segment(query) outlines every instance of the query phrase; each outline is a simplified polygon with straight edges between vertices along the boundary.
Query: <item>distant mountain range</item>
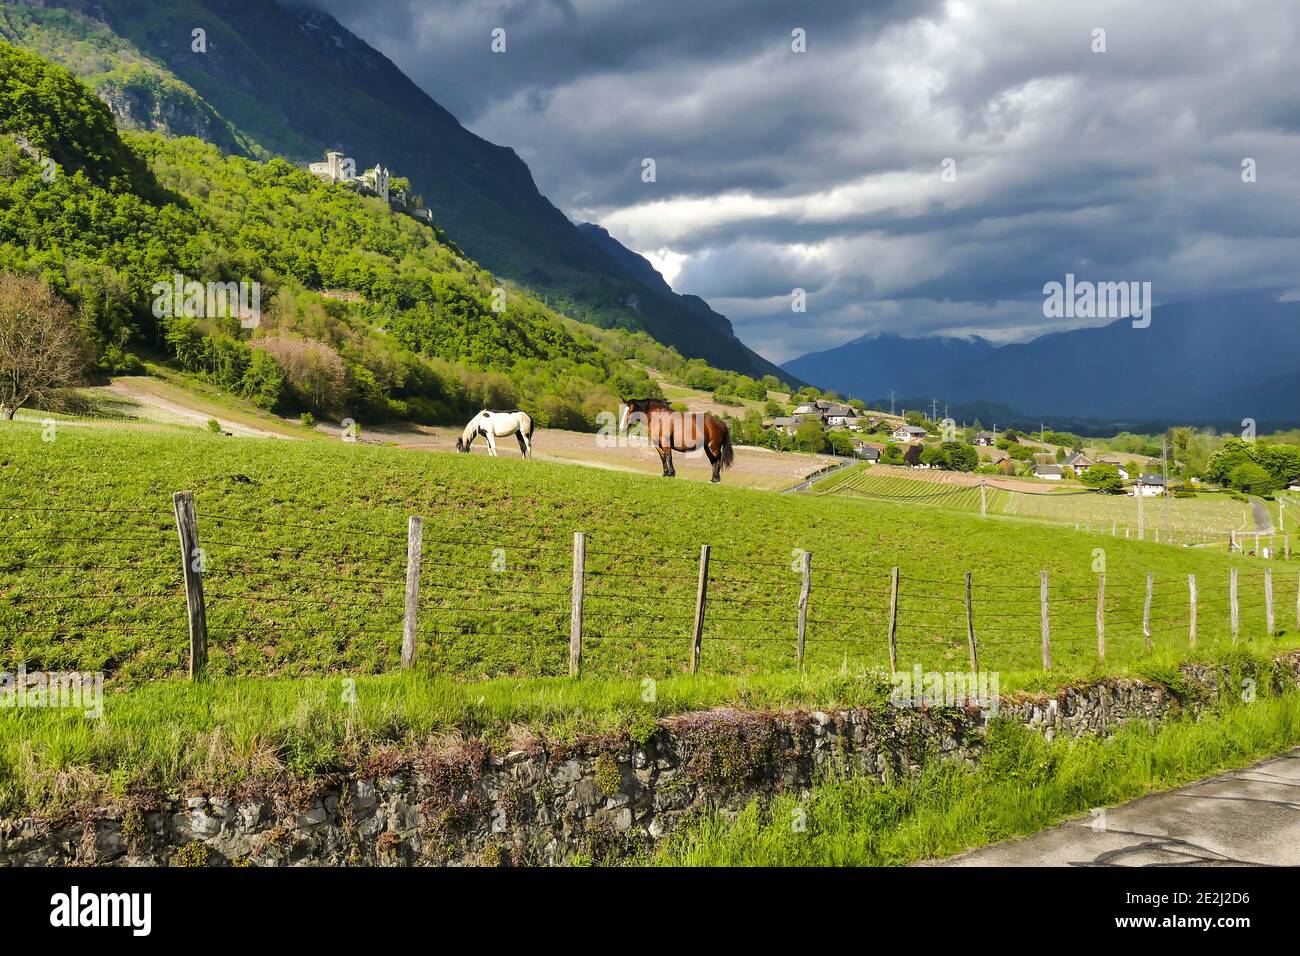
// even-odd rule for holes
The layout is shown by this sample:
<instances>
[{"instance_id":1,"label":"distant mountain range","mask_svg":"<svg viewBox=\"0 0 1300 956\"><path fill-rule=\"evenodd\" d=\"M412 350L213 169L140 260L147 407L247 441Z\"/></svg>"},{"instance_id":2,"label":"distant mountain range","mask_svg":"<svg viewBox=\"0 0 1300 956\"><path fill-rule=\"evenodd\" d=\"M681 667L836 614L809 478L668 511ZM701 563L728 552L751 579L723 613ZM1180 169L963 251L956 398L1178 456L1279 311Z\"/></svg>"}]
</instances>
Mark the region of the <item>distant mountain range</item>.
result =
<instances>
[{"instance_id":1,"label":"distant mountain range","mask_svg":"<svg viewBox=\"0 0 1300 956\"><path fill-rule=\"evenodd\" d=\"M120 125L204 138L228 151L259 157L280 155L300 163L321 159L325 149L340 149L362 169L381 163L410 181L439 224L465 252L494 273L526 287L575 318L601 326L640 329L687 356L755 376L786 374L736 339L729 321L696 297L676 295L646 261L595 227L578 227L538 191L528 168L513 150L476 137L386 58L321 10L302 3L267 0L50 0L41 3L0 3L0 37L31 49L79 74L110 105ZM193 28L206 30L204 52L194 51Z\"/></svg>"},{"instance_id":2,"label":"distant mountain range","mask_svg":"<svg viewBox=\"0 0 1300 956\"><path fill-rule=\"evenodd\" d=\"M1276 293L1227 296L1155 307L1148 328L1134 328L1127 318L1105 326L1047 334L1028 342L996 346L984 339L910 338L870 334L830 350L806 354L784 365L793 375L871 402L910 401L916 409L934 399L958 415L1006 424L1047 422L1061 428L1064 421L1127 424L1177 421L1239 428L1242 418L1254 418L1259 424L1288 425L1300 422L1300 302L1278 302Z\"/></svg>"}]
</instances>

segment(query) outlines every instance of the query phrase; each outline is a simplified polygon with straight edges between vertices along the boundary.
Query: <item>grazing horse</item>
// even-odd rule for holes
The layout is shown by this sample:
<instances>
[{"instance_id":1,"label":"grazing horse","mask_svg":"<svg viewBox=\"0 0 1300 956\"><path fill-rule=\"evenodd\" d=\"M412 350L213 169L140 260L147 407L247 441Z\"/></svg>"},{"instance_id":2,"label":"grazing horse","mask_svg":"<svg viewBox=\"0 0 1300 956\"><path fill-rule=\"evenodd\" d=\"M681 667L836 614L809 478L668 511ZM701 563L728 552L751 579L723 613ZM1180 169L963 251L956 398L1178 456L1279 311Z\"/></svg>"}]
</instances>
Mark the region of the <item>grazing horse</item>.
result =
<instances>
[{"instance_id":1,"label":"grazing horse","mask_svg":"<svg viewBox=\"0 0 1300 956\"><path fill-rule=\"evenodd\" d=\"M496 439L514 434L517 439L523 458L531 458L534 423L530 415L520 410L500 411L482 410L466 426L462 435L456 442L456 451L468 453L475 438L479 436L484 437L487 443L489 455L496 456Z\"/></svg>"},{"instance_id":2,"label":"grazing horse","mask_svg":"<svg viewBox=\"0 0 1300 956\"><path fill-rule=\"evenodd\" d=\"M672 455L672 451L691 452L703 449L712 467L712 482L719 482L722 467L732 467L734 458L728 426L722 419L707 413L684 413L673 410L668 402L658 399L624 399L620 427L625 433L632 418L645 423L647 436L651 445L660 454L664 477L675 477Z\"/></svg>"}]
</instances>

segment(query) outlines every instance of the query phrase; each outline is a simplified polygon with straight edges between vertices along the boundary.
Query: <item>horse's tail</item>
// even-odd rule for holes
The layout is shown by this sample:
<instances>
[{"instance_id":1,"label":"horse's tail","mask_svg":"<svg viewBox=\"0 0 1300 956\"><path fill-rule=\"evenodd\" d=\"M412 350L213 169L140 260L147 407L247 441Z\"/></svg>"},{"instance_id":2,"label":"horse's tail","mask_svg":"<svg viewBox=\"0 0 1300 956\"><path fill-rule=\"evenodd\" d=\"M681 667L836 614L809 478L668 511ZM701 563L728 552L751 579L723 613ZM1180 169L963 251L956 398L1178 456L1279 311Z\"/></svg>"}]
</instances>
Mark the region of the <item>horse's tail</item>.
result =
<instances>
[{"instance_id":1,"label":"horse's tail","mask_svg":"<svg viewBox=\"0 0 1300 956\"><path fill-rule=\"evenodd\" d=\"M534 432L535 422L531 415L525 412L525 416L527 420L527 430L526 437L531 441Z\"/></svg>"},{"instance_id":2,"label":"horse's tail","mask_svg":"<svg viewBox=\"0 0 1300 956\"><path fill-rule=\"evenodd\" d=\"M719 452L723 466L728 468L732 467L734 460L734 454L732 446L730 433L728 425L724 422L722 425L722 442Z\"/></svg>"}]
</instances>

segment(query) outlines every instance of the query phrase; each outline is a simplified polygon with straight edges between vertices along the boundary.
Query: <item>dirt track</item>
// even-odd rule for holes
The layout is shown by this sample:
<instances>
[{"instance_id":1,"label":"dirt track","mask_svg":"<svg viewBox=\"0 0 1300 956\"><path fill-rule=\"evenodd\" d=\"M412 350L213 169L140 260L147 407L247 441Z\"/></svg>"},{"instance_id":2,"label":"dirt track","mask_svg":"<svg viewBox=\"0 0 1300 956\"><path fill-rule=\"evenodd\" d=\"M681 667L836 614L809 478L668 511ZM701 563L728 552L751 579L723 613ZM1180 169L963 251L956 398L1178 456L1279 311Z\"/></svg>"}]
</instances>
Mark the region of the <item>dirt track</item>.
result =
<instances>
[{"instance_id":1,"label":"dirt track","mask_svg":"<svg viewBox=\"0 0 1300 956\"><path fill-rule=\"evenodd\" d=\"M534 435L534 459L562 462L654 475L661 474L660 459L650 447L612 447L614 439L589 433L539 428ZM767 449L749 446L736 446L734 467L723 471L722 482L755 488L781 489L794 484L821 468L837 460L829 456L774 452ZM380 428L363 430L362 440L388 442L414 450L453 452L461 430L449 427L415 426L410 428ZM712 470L702 453L687 455L675 453L674 463L680 478L708 481ZM504 457L518 457L520 453L515 438L498 439L498 454ZM485 442L480 439L473 445L472 454L488 454ZM341 435L341 429L335 425L322 425L318 429Z\"/></svg>"}]
</instances>

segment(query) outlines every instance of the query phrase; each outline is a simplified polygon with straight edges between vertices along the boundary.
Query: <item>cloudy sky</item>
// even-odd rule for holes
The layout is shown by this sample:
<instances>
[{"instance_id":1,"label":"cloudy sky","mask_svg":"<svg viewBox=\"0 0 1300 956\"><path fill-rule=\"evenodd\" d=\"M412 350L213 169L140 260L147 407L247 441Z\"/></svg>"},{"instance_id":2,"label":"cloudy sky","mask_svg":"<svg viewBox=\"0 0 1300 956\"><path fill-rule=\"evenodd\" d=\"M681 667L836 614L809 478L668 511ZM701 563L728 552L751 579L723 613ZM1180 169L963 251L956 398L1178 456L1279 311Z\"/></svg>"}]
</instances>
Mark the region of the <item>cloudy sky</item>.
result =
<instances>
[{"instance_id":1,"label":"cloudy sky","mask_svg":"<svg viewBox=\"0 0 1300 956\"><path fill-rule=\"evenodd\" d=\"M777 362L869 333L982 335L1004 341L1087 323L1043 318L1043 285L1068 273L1095 281L1150 281L1156 303L1239 290L1292 290L1300 285L1300 7L1291 0L818 0L814 3L728 0L314 0L391 59L472 131L519 151L545 194L575 221L595 221L657 265L677 291L699 294L732 320L741 338ZM807 312L790 311L794 288L807 290ZM505 29L506 52L491 52L493 29ZM641 178L645 158L655 159L656 182ZM1256 182L1242 182L1246 158L1254 160ZM806 37L806 52L792 50L796 29Z\"/></svg>"}]
</instances>

